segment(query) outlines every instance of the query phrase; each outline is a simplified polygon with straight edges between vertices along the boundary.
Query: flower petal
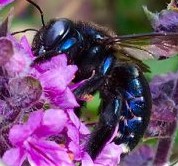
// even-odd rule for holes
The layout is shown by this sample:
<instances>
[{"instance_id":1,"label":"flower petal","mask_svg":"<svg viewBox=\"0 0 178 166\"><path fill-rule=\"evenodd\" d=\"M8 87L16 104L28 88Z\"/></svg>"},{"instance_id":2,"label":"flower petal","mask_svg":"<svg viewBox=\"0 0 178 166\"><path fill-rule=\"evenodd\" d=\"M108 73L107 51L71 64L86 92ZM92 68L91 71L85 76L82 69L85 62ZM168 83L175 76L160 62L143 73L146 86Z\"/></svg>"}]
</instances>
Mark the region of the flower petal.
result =
<instances>
[{"instance_id":1,"label":"flower petal","mask_svg":"<svg viewBox=\"0 0 178 166\"><path fill-rule=\"evenodd\" d=\"M52 103L58 106L63 109L70 109L76 107L78 107L79 106L74 95L69 88L66 88L64 92L59 95L54 96L54 95L49 97L48 95L48 97L51 99Z\"/></svg>"},{"instance_id":2,"label":"flower petal","mask_svg":"<svg viewBox=\"0 0 178 166\"><path fill-rule=\"evenodd\" d=\"M62 72L63 72L63 74L68 85L70 82L71 82L74 77L75 72L76 74L77 69L78 69L76 65L69 65L65 67Z\"/></svg>"},{"instance_id":3,"label":"flower petal","mask_svg":"<svg viewBox=\"0 0 178 166\"><path fill-rule=\"evenodd\" d=\"M55 94L57 93L61 93L66 89L67 85L67 83L65 79L59 71L58 69L53 69L51 70L50 70L42 74L39 79L40 79L41 83L44 88L44 89L46 92L51 91Z\"/></svg>"},{"instance_id":4,"label":"flower petal","mask_svg":"<svg viewBox=\"0 0 178 166\"><path fill-rule=\"evenodd\" d=\"M21 39L20 43L21 45L27 53L28 56L29 54L29 58L33 60L34 57L32 52L31 47L26 37L27 36L23 36Z\"/></svg>"},{"instance_id":5,"label":"flower petal","mask_svg":"<svg viewBox=\"0 0 178 166\"><path fill-rule=\"evenodd\" d=\"M68 119L67 116L67 115L63 110L59 109L49 109L45 111L41 125L35 132L35 134L38 138L50 136L51 135L60 133L62 131L66 124Z\"/></svg>"},{"instance_id":6,"label":"flower petal","mask_svg":"<svg viewBox=\"0 0 178 166\"><path fill-rule=\"evenodd\" d=\"M71 151L74 155L74 159L78 161L81 160L83 152L82 149L79 144L75 143L76 142L71 141L68 146L69 151Z\"/></svg>"},{"instance_id":7,"label":"flower petal","mask_svg":"<svg viewBox=\"0 0 178 166\"><path fill-rule=\"evenodd\" d=\"M50 141L36 140L31 140L29 143L30 146L28 158L30 164L36 166L60 166L62 165L71 166L73 165L70 159L68 153L67 155L66 149L61 147L54 142Z\"/></svg>"},{"instance_id":8,"label":"flower petal","mask_svg":"<svg viewBox=\"0 0 178 166\"><path fill-rule=\"evenodd\" d=\"M81 158L81 151L79 139L81 138L79 138L80 136L79 131L76 127L71 124L68 124L67 127L67 134L71 141L69 143L68 147L71 152L73 152L75 160L80 160Z\"/></svg>"},{"instance_id":9,"label":"flower petal","mask_svg":"<svg viewBox=\"0 0 178 166\"><path fill-rule=\"evenodd\" d=\"M75 114L73 110L69 109L67 111L70 119L71 121L79 131L81 134L85 135L90 134L90 132L88 128L83 124Z\"/></svg>"},{"instance_id":10,"label":"flower petal","mask_svg":"<svg viewBox=\"0 0 178 166\"><path fill-rule=\"evenodd\" d=\"M41 122L43 113L42 111L38 111L31 113L31 114L29 118L27 123L23 125L14 125L11 129L9 135L9 139L13 145L21 146L26 139L38 128Z\"/></svg>"},{"instance_id":11,"label":"flower petal","mask_svg":"<svg viewBox=\"0 0 178 166\"><path fill-rule=\"evenodd\" d=\"M82 166L94 166L94 164L90 156L86 153L85 153L82 160Z\"/></svg>"},{"instance_id":12,"label":"flower petal","mask_svg":"<svg viewBox=\"0 0 178 166\"><path fill-rule=\"evenodd\" d=\"M24 150L20 148L13 148L9 150L4 153L3 158L2 158L5 163L9 166L21 166L26 157Z\"/></svg>"},{"instance_id":13,"label":"flower petal","mask_svg":"<svg viewBox=\"0 0 178 166\"><path fill-rule=\"evenodd\" d=\"M65 68L67 65L67 58L65 54L60 54L62 55L58 55L54 57L53 56L50 60L43 62L45 63L39 64L35 64L35 69L42 74L47 71L54 69Z\"/></svg>"},{"instance_id":14,"label":"flower petal","mask_svg":"<svg viewBox=\"0 0 178 166\"><path fill-rule=\"evenodd\" d=\"M69 138L76 143L79 143L79 130L74 126L70 124L67 125L67 131L68 129L67 133Z\"/></svg>"},{"instance_id":15,"label":"flower petal","mask_svg":"<svg viewBox=\"0 0 178 166\"><path fill-rule=\"evenodd\" d=\"M120 161L120 156L123 152L123 150L120 146L115 144L116 143L110 143L106 145L100 154L96 159L94 162L96 164L102 164L100 165L105 166L118 165ZM103 162L104 160L104 164Z\"/></svg>"}]
</instances>

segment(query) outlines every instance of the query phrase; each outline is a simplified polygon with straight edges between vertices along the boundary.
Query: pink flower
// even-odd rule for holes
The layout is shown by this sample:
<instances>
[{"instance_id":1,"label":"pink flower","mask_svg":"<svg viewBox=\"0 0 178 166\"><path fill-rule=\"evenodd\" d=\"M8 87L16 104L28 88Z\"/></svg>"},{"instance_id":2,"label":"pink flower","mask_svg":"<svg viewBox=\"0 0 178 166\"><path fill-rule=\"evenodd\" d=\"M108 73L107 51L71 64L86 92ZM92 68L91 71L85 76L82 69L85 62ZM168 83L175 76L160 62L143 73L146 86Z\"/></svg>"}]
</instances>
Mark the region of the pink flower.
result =
<instances>
[{"instance_id":1,"label":"pink flower","mask_svg":"<svg viewBox=\"0 0 178 166\"><path fill-rule=\"evenodd\" d=\"M42 63L44 64L36 65L35 67L37 71L35 71L36 76L40 81L43 87L45 96L49 99L51 103L61 108L66 109L73 108L79 106L75 98L75 97L69 87L69 86L71 82L74 77L74 75L77 70L77 66L73 65L67 65L67 60L66 55L63 54L58 56L54 57L49 61Z\"/></svg>"},{"instance_id":2,"label":"pink flower","mask_svg":"<svg viewBox=\"0 0 178 166\"><path fill-rule=\"evenodd\" d=\"M63 110L57 109L50 109L44 112L42 111L38 111L31 113L27 123L20 125L16 125L11 128L9 135L9 139L15 148L11 148L10 150L6 151L3 157L3 161L10 166L21 166L25 159L28 159L29 163L34 166L62 166L60 165L68 166L73 165L72 162L73 159L76 158L74 153L73 155L74 157L71 159L69 154L72 152L73 153L73 148L79 149L79 142L80 134L87 134L88 130L81 125L83 124L74 124L70 119L71 115L75 117L73 113L67 114ZM51 137L55 135L57 138ZM77 123L81 123L78 120Z\"/></svg>"},{"instance_id":3,"label":"pink flower","mask_svg":"<svg viewBox=\"0 0 178 166\"><path fill-rule=\"evenodd\" d=\"M114 143L108 143L104 148L102 151L96 159L97 160L93 161L92 160L88 154L86 152L82 160L82 166L117 166L115 165L119 164L120 160L120 156L123 152L123 151L122 147L117 145Z\"/></svg>"},{"instance_id":4,"label":"pink flower","mask_svg":"<svg viewBox=\"0 0 178 166\"><path fill-rule=\"evenodd\" d=\"M15 0L0 0L0 7L3 7L14 1Z\"/></svg>"}]
</instances>

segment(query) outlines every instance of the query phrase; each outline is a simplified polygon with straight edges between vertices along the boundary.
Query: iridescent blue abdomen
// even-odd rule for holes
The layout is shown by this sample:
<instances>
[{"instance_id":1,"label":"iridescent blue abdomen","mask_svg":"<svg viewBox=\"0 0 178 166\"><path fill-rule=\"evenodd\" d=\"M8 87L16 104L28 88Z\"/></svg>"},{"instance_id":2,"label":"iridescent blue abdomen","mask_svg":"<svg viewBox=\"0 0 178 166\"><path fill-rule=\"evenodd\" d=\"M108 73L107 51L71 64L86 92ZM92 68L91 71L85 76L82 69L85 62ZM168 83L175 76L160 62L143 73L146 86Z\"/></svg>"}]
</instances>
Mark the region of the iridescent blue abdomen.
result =
<instances>
[{"instance_id":1,"label":"iridescent blue abdomen","mask_svg":"<svg viewBox=\"0 0 178 166\"><path fill-rule=\"evenodd\" d=\"M145 130L148 125L150 117L151 109L151 96L148 84L145 78L140 70L134 65L124 63L114 68L113 75L113 83L118 86L117 87L123 97L123 102L120 120L119 121L119 130L117 138L115 140L116 143L119 144L123 143L127 144L130 149L132 149L137 145L139 141L143 136Z\"/></svg>"}]
</instances>

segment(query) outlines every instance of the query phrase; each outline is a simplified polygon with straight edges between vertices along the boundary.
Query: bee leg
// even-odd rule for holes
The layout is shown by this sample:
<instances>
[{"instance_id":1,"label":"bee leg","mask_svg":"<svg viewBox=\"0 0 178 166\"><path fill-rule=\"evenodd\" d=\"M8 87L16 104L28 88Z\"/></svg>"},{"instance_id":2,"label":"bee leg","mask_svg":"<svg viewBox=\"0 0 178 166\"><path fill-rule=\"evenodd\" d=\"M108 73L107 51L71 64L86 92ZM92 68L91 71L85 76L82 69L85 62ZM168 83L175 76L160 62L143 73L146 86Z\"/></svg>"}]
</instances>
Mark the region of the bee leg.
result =
<instances>
[{"instance_id":1,"label":"bee leg","mask_svg":"<svg viewBox=\"0 0 178 166\"><path fill-rule=\"evenodd\" d=\"M79 117L80 117L82 113L81 112L81 108L84 104L85 102L83 101L86 101L88 96L87 95L95 93L99 87L100 86L102 85L104 81L104 77L99 75L97 75L87 81L86 83L74 90L74 92L73 92L76 98L78 103L79 103L80 107L76 107L74 110L75 114Z\"/></svg>"},{"instance_id":2,"label":"bee leg","mask_svg":"<svg viewBox=\"0 0 178 166\"><path fill-rule=\"evenodd\" d=\"M108 57L104 59L98 68L99 68L97 72L96 70L96 73L82 85L77 88L74 92L75 96L79 99L83 97L87 94L91 94L95 92L100 89L102 89L99 87L102 87L104 83L105 83L108 76L111 70L111 69L115 62L115 57L114 59L113 55L109 55Z\"/></svg>"},{"instance_id":3,"label":"bee leg","mask_svg":"<svg viewBox=\"0 0 178 166\"><path fill-rule=\"evenodd\" d=\"M84 98L85 96L86 95L94 93L92 92L96 92L96 91L104 82L104 76L98 74L94 76L85 83L77 88L78 89L73 90L75 91L73 92L77 99L79 99L79 100Z\"/></svg>"},{"instance_id":4,"label":"bee leg","mask_svg":"<svg viewBox=\"0 0 178 166\"><path fill-rule=\"evenodd\" d=\"M86 150L93 160L94 160L101 151L107 142L111 139L116 128L118 124L118 120L120 116L120 112L122 105L122 100L119 96L115 96L109 100L103 100L103 102L101 105L101 110L99 122L96 126L88 141L86 145Z\"/></svg>"}]
</instances>

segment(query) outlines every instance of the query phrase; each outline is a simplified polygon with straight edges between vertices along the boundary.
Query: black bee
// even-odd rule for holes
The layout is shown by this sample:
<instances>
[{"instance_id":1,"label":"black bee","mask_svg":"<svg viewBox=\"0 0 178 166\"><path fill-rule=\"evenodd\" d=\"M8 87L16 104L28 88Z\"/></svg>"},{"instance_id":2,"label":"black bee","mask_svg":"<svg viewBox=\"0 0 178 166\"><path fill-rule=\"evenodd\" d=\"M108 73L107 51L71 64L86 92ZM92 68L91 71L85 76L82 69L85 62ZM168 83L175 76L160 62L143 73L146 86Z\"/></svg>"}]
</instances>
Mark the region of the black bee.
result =
<instances>
[{"instance_id":1,"label":"black bee","mask_svg":"<svg viewBox=\"0 0 178 166\"><path fill-rule=\"evenodd\" d=\"M79 100L89 94L92 94L99 90L102 100L100 108L100 116L99 121L86 144L86 150L93 159L95 159L105 145L111 138L117 127L118 127L118 134L112 141L119 145L122 144L126 146L128 151L133 149L138 143L142 137L148 125L150 117L152 102L149 86L143 74L150 69L140 60L154 58L156 54L161 59L172 50L176 51L176 44L172 42L173 38L177 38L177 34L171 33L167 34L163 33L152 33L137 35L118 36L114 33L106 30L105 28L89 23L81 21L77 21L75 22L65 18L55 19L50 20L47 24L44 23L43 14L39 6L30 0L26 0L32 4L40 11L43 25L41 29L35 35L32 45L33 52L36 57L34 64L43 62L61 53L65 53L67 56L69 64L74 64L78 66L78 70L75 77L74 82L78 82L82 80L87 79L86 83L82 85L74 91L75 97ZM160 49L157 53L155 48Z\"/></svg>"}]
</instances>

